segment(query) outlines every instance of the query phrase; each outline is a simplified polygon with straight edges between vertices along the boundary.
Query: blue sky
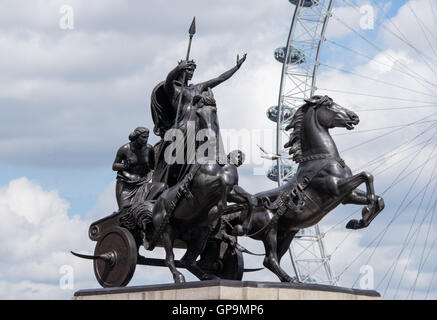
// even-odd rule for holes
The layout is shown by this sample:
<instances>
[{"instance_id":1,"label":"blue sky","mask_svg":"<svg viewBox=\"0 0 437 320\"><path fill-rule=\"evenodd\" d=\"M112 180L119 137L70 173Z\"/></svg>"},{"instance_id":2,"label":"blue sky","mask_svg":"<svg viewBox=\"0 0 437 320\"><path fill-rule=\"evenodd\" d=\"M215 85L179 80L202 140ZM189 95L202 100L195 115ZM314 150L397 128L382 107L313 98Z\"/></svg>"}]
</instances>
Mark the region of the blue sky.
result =
<instances>
[{"instance_id":1,"label":"blue sky","mask_svg":"<svg viewBox=\"0 0 437 320\"><path fill-rule=\"evenodd\" d=\"M2 111L0 122L0 188L4 191L0 199L0 214L5 224L2 230L18 235L22 229L29 239L16 236L3 253L14 252L12 262L0 259L0 288L7 288L9 293L2 298L69 298L73 291L59 289L59 266L72 265L75 271L75 289L97 286L89 264L68 256L68 249L91 252L93 245L86 236L88 223L115 211L114 178L111 166L117 149L126 142L130 131L139 125L152 127L149 105L151 90L183 56L187 45L187 29L194 14L197 20L197 33L193 42L192 54L198 65L193 82L206 80L232 67L238 54L248 53L247 61L234 77L214 91L218 104L221 127L225 129L259 129L275 131L274 124L265 117L267 107L277 104L281 67L273 58L274 49L285 45L294 7L286 0L199 1L131 1L128 5L119 0L102 1L22 1L0 0L2 10L0 14L0 107ZM428 96L420 93L426 88L399 71L407 65L435 84L436 76L416 53L381 26L393 27L388 18L400 28L410 42L428 56L437 60L407 6L411 5L429 29L435 30L436 22L427 0L385 1L337 0L334 16L352 27L381 48L381 53L332 18L320 61L325 64L409 89L387 86L322 66L319 74L318 87L421 101L434 101L435 93L426 85ZM330 95L339 103L358 112L362 121L358 128L362 133L335 136L340 151L391 130L364 131L412 122L434 113L432 108L373 112L360 110L373 108L410 107L419 103L321 91ZM414 174L386 194L387 209L369 229L349 235L339 227L327 235L328 250L335 251L333 266L339 273L351 262L347 257L365 247L389 223L414 179ZM370 160L420 133L426 127L416 124L341 155L354 170L363 166ZM390 232L375 252L375 259L383 262L375 267L377 280L381 278L402 248L403 237L396 238ZM252 141L245 147L255 155L241 172L241 185L253 193L275 187L264 175L252 175L258 153ZM376 175L376 189L380 192L391 184L399 172L411 170L414 166L406 168L408 161L395 154L382 163L387 167L397 160L403 160L386 172ZM415 223L421 219L423 209L417 200L395 221L394 234L406 234L418 207L420 212ZM360 30L360 13L350 3L360 6L371 4L375 10L377 23L373 30ZM133 283L172 281L167 270L138 271ZM59 27L60 7L66 3L74 9L74 30L63 30ZM322 226L328 229L359 208L345 205L328 216ZM434 163L429 162L413 187L412 194L428 183ZM351 286L356 279L361 262L357 262L344 275L342 285ZM425 297L426 282L431 279L433 265L428 263L419 295ZM416 148L417 162L426 161L433 148L431 143L420 154ZM373 62L336 46L332 41L371 57ZM49 222L51 217L70 230L63 235ZM416 267L407 265L405 274L414 278ZM257 278L277 281L268 273L263 271ZM335 250L345 236L349 236L348 243ZM420 138L424 142L434 134L432 130ZM266 140L265 147L272 150L274 141ZM426 218L431 224L430 230L435 233L435 222ZM260 245L248 241L248 245L258 249ZM429 35L431 45L436 45L436 39ZM260 264L258 260L248 259L249 263ZM151 135L151 144L159 140ZM411 288L405 279L405 291ZM435 283L432 298L437 295ZM38 241L46 244L43 251ZM368 171L379 170L374 165ZM386 295L393 299L394 291ZM337 129L334 134L345 133ZM434 199L430 194L425 200ZM162 257L162 251L154 255ZM406 257L400 263L405 266Z\"/></svg>"}]
</instances>

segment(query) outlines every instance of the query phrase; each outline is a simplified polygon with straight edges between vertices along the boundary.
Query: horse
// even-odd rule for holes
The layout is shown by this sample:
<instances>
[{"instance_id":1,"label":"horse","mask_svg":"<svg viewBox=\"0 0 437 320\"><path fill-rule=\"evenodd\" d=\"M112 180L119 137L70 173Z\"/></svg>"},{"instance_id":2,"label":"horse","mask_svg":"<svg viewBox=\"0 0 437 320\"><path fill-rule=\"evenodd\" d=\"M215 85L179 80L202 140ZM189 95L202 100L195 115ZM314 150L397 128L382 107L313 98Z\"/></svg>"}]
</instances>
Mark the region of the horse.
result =
<instances>
[{"instance_id":1,"label":"horse","mask_svg":"<svg viewBox=\"0 0 437 320\"><path fill-rule=\"evenodd\" d=\"M348 204L365 205L362 211L362 220L350 220L346 227L350 229L359 229L367 227L371 222L384 208L384 199L374 194L374 177L368 171L353 175L350 169L341 158L334 142L328 130L335 127L342 127L352 131L359 122L359 117L355 113L340 106L327 96L315 96L305 101L305 104L297 110L290 124L286 127L286 131L293 129L289 142L283 147L290 148L289 152L295 162L299 164L296 174L289 182L280 187L253 195L259 200L252 211L247 236L253 239L262 241L265 248L264 266L277 275L282 282L295 282L280 266L280 260L289 248L294 237L301 229L310 227L316 224L328 213L341 204ZM366 186L366 192L357 189L363 182Z\"/></svg>"},{"instance_id":2,"label":"horse","mask_svg":"<svg viewBox=\"0 0 437 320\"><path fill-rule=\"evenodd\" d=\"M239 192L241 188L234 188L238 181L237 172L233 164L222 165L215 160L203 164L197 163L191 166L189 173L177 184L165 190L160 196L154 205L152 213L152 218L154 233L153 237L149 243L144 246L151 251L159 240L164 248L166 253L165 262L171 272L176 283L186 282L184 276L176 268L173 250L173 244L175 240L185 241L187 249L180 261L186 269L202 280L218 279L218 277L205 271L195 262L204 249L208 239L215 227L219 226L219 220L228 200L240 204L244 203L250 207L252 203L248 193ZM205 129L210 131L216 138L218 133L217 108L211 90L209 90L193 98L193 105L196 109L196 115L199 121L199 130ZM212 150L216 150L212 142Z\"/></svg>"}]
</instances>

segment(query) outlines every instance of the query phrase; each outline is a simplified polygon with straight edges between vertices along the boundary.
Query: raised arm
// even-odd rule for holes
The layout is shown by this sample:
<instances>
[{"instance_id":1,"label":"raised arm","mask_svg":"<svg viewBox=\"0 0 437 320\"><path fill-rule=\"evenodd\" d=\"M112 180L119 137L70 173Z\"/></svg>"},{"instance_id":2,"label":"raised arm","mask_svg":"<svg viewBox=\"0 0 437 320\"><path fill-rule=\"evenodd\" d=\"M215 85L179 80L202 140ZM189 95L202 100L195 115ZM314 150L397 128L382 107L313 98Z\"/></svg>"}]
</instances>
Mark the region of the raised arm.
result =
<instances>
[{"instance_id":1,"label":"raised arm","mask_svg":"<svg viewBox=\"0 0 437 320\"><path fill-rule=\"evenodd\" d=\"M174 89L173 82L177 80L182 81L182 79L181 74L188 69L194 70L196 67L196 63L195 65L194 61L188 60L190 61L184 60L179 63L173 70L171 70L166 79L164 87L166 92L169 97L173 97L174 91ZM188 79L186 76L185 81L186 83Z\"/></svg>"},{"instance_id":2,"label":"raised arm","mask_svg":"<svg viewBox=\"0 0 437 320\"><path fill-rule=\"evenodd\" d=\"M178 77L180 73L180 70L179 65L174 68L174 69L170 71L166 79L164 86L164 88L168 97L172 97L174 93L174 90L173 81L177 80Z\"/></svg>"},{"instance_id":3,"label":"raised arm","mask_svg":"<svg viewBox=\"0 0 437 320\"><path fill-rule=\"evenodd\" d=\"M213 79L204 82L199 84L200 85L202 86L202 91L207 90L207 88L213 88L225 81L227 80L239 69L246 59L247 54L244 54L241 60L237 54L237 62L235 66L229 70L225 72L219 76Z\"/></svg>"}]
</instances>

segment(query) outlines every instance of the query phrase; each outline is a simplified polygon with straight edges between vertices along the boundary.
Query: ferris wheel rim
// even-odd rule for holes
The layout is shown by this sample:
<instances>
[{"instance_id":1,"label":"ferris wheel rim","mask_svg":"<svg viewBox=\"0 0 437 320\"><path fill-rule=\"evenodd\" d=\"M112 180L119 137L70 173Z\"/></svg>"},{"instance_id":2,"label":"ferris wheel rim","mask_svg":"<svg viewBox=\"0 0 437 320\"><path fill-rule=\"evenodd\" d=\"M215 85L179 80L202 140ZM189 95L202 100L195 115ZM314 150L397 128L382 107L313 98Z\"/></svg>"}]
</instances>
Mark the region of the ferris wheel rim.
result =
<instances>
[{"instance_id":1,"label":"ferris wheel rim","mask_svg":"<svg viewBox=\"0 0 437 320\"><path fill-rule=\"evenodd\" d=\"M280 86L277 111L276 134L276 154L283 154L282 138L284 132L283 119L284 98L285 84L287 80L287 70L289 66L290 57L293 49L303 53L304 57L298 60L303 63L304 59L312 54L305 55L305 50L292 44L296 41L295 35L297 26L301 12L306 8L313 11L313 7L318 6L323 7L319 14L319 19L316 20L319 26L321 21L323 22L318 37L317 50L315 54L316 63L312 66L311 79L310 83L306 84L304 88L311 87L309 96L303 96L298 100L303 103L304 99L312 96L316 89L316 82L320 56L323 45L325 39L325 35L335 0L315 1L313 6L309 7L304 7L304 0L298 0L293 16L286 44L286 52L282 66ZM314 228L317 238L316 240L321 259L321 262L317 269L324 267L327 279L330 284L337 285L337 279L334 275L328 260L322 240L321 234L317 224ZM292 245L289 250L291 262L297 278L300 281L306 277L311 279L311 275L303 275L301 272L301 266L298 266L299 257L294 258L295 254L290 253L295 250ZM283 177L282 168L284 164L281 158L276 159L276 165L278 169L278 187L289 177ZM317 25L315 30L319 30Z\"/></svg>"}]
</instances>

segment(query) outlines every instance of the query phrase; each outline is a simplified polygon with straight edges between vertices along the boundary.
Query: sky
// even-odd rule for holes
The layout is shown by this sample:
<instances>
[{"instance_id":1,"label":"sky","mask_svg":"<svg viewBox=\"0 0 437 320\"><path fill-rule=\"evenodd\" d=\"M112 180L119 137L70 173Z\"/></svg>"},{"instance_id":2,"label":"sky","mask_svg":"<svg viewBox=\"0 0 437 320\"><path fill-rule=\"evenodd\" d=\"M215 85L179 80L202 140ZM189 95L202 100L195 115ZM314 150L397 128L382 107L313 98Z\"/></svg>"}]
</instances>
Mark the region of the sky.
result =
<instances>
[{"instance_id":1,"label":"sky","mask_svg":"<svg viewBox=\"0 0 437 320\"><path fill-rule=\"evenodd\" d=\"M0 0L0 109L0 221L0 299L71 299L75 290L99 287L92 270L92 263L73 257L69 250L92 253L94 245L87 237L88 224L117 210L115 198L115 174L111 168L117 149L128 141L128 135L137 126L153 127L150 111L150 95L153 89L185 55L188 41L187 31L192 18L196 15L197 29L190 53L197 65L193 83L207 80L234 66L238 55L247 54L247 61L232 78L214 89L221 129L229 137L245 136L242 147L248 156L247 164L240 169L240 186L253 193L276 187L264 174L272 163L260 160L257 142L273 152L275 124L266 117L266 109L277 104L282 66L273 57L274 50L285 45L295 7L286 0L143 1L23 0ZM326 233L324 241L335 274L340 277L339 284L346 287L360 287L360 268L369 264L374 272L374 287L388 299L437 299L435 236L437 232L434 216L435 200L435 106L437 71L437 38L431 31L437 28L437 2L433 0L383 1L337 0L324 43L317 83L317 94L329 94L337 103L358 113L362 120L354 133L335 128L332 133L342 156L355 173L364 170L374 173L376 192L385 194L386 208L367 230L349 232L344 228L349 216L359 217L359 208L352 205L338 207L322 221L321 230ZM131 284L167 283L173 281L168 269L138 266ZM362 29L363 8L370 7L375 17L373 29ZM269 271L245 275L245 280L278 281ZM65 5L73 10L74 23L71 29L65 26ZM252 251L263 252L261 244L245 238L241 242ZM262 258L246 256L245 263L250 267L262 266ZM74 275L73 286L62 286L67 269ZM158 248L152 252L142 252L150 257L164 257L163 249ZM283 266L289 273L293 273L289 259L284 258ZM159 139L151 134L150 143L155 144ZM189 281L195 281L194 277L183 271Z\"/></svg>"}]
</instances>

